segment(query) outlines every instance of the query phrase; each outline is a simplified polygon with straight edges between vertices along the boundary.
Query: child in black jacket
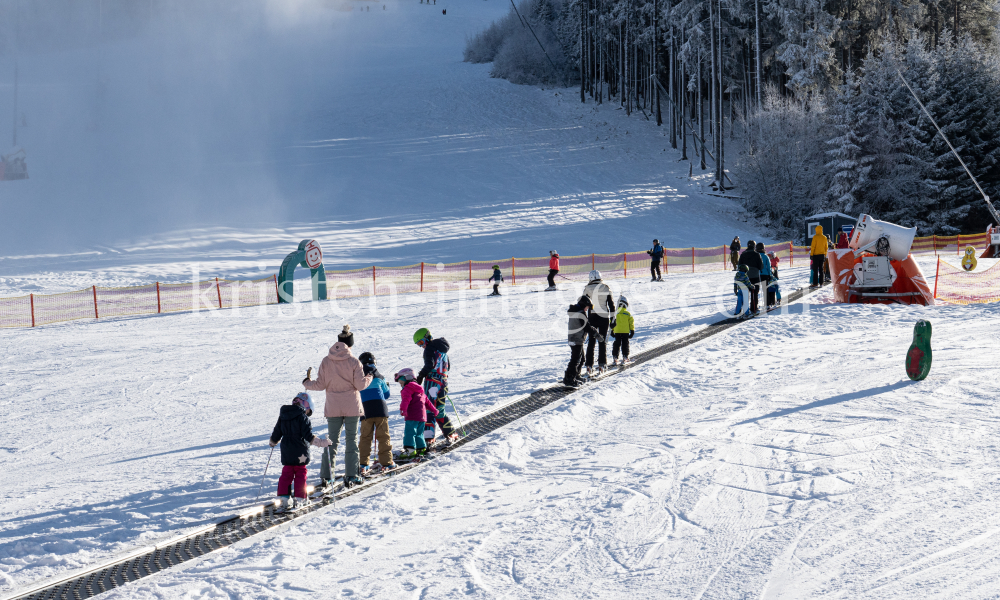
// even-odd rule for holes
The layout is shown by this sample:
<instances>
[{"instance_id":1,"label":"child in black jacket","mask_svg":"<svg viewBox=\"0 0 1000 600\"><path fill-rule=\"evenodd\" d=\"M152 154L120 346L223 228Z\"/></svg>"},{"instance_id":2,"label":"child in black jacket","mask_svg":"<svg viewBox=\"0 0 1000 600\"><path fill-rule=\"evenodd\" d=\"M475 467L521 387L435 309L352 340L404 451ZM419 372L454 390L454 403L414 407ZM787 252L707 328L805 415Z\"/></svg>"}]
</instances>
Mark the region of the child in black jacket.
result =
<instances>
[{"instance_id":1,"label":"child in black jacket","mask_svg":"<svg viewBox=\"0 0 1000 600\"><path fill-rule=\"evenodd\" d=\"M306 505L308 496L306 489L307 465L310 460L309 444L322 448L330 446L330 440L320 438L312 433L310 419L314 408L308 393L301 392L293 399L292 404L281 407L279 418L270 437L270 444L272 448L280 442L283 468L278 484L279 509L286 509L292 507L291 498L294 490L295 505Z\"/></svg>"}]
</instances>

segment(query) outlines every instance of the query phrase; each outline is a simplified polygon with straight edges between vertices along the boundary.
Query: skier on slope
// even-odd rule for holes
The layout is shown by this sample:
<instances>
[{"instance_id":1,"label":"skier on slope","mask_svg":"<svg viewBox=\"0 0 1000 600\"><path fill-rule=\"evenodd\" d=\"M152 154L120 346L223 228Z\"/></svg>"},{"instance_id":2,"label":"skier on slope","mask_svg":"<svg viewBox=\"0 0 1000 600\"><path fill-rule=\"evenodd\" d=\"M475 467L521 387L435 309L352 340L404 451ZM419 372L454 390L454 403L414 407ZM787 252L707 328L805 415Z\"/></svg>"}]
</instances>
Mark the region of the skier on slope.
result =
<instances>
[{"instance_id":1,"label":"skier on slope","mask_svg":"<svg viewBox=\"0 0 1000 600\"><path fill-rule=\"evenodd\" d=\"M601 272L594 270L590 272L590 281L583 291L591 301L593 308L589 313L589 323L597 329L597 335L592 335L588 342L586 360L587 372L590 376L594 371L594 350L595 344L599 344L598 361L598 371L602 372L606 369L607 347L606 340L610 323L615 311L611 290L602 280Z\"/></svg>"},{"instance_id":2,"label":"skier on slope","mask_svg":"<svg viewBox=\"0 0 1000 600\"><path fill-rule=\"evenodd\" d=\"M546 291L552 291L556 290L556 287L554 279L559 271L559 254L554 250L550 250L549 271L547 278L549 286Z\"/></svg>"},{"instance_id":3,"label":"skier on slope","mask_svg":"<svg viewBox=\"0 0 1000 600\"><path fill-rule=\"evenodd\" d=\"M410 460L426 454L428 446L423 435L428 418L432 419L439 413L432 402L428 399L423 390L416 382L412 369L405 368L395 374L394 379L401 385L401 396L400 413L404 418L403 452L398 456L399 460Z\"/></svg>"},{"instance_id":4,"label":"skier on slope","mask_svg":"<svg viewBox=\"0 0 1000 600\"><path fill-rule=\"evenodd\" d=\"M580 373L584 358L584 345L588 336L597 335L597 329L590 325L588 318L588 312L594 307L588 295L582 295L575 304L570 305L568 311L568 342L571 349L571 356L563 380L563 384L570 387L577 387L584 382L580 377Z\"/></svg>"},{"instance_id":5,"label":"skier on slope","mask_svg":"<svg viewBox=\"0 0 1000 600\"><path fill-rule=\"evenodd\" d=\"M613 328L614 341L612 351L613 365L618 365L619 350L621 353L623 366L630 363L630 357L629 341L634 335L634 320L628 309L628 300L624 295L620 295L618 302L618 307L615 318L615 324Z\"/></svg>"},{"instance_id":6,"label":"skier on slope","mask_svg":"<svg viewBox=\"0 0 1000 600\"><path fill-rule=\"evenodd\" d=\"M730 254L731 262L733 267L733 271L737 271L740 249L741 251L741 244L739 236L735 236L733 240L730 245Z\"/></svg>"},{"instance_id":7,"label":"skier on slope","mask_svg":"<svg viewBox=\"0 0 1000 600\"><path fill-rule=\"evenodd\" d=\"M499 265L494 264L492 267L493 273L487 282L493 282L493 291L491 296L500 296L499 286L504 280L503 276L500 269Z\"/></svg>"},{"instance_id":8,"label":"skier on slope","mask_svg":"<svg viewBox=\"0 0 1000 600\"><path fill-rule=\"evenodd\" d=\"M665 252L663 248L659 243L658 239L653 239L653 247L646 252L651 258L650 269L653 282L662 281L662 276L660 272L660 262L663 258Z\"/></svg>"},{"instance_id":9,"label":"skier on slope","mask_svg":"<svg viewBox=\"0 0 1000 600\"><path fill-rule=\"evenodd\" d=\"M332 443L328 440L319 438L312 433L310 420L313 410L311 398L307 393L301 392L295 396L290 405L281 406L278 420L269 439L269 445L273 448L280 443L281 462L283 466L278 485L279 510L286 510L293 507L293 494L295 507L308 504L307 481L307 466L310 461L310 444L324 449Z\"/></svg>"},{"instance_id":10,"label":"skier on slope","mask_svg":"<svg viewBox=\"0 0 1000 600\"><path fill-rule=\"evenodd\" d=\"M345 471L344 480L345 486L349 487L362 481L358 475L359 462L358 429L360 418L364 413L360 392L371 384L373 377L365 374L360 361L352 355L350 348L342 341L338 341L331 347L327 356L321 361L316 380L311 380L308 373L302 383L305 388L312 391L325 390L326 394L324 412L328 425L328 434L331 444L328 461L325 453L321 468L320 478L328 482L332 482L337 450L341 429L345 429Z\"/></svg>"},{"instance_id":11,"label":"skier on slope","mask_svg":"<svg viewBox=\"0 0 1000 600\"><path fill-rule=\"evenodd\" d=\"M427 328L420 328L413 336L414 342L423 349L423 358L424 364L416 377L416 382L422 385L427 396L435 406L438 412L435 419L429 419L426 423L424 433L428 447L433 443L435 435L435 421L439 425L444 436L449 443L459 438L445 412L445 405L448 399L448 377L450 369L450 360L447 353L450 349L450 345L445 338L433 338Z\"/></svg>"},{"instance_id":12,"label":"skier on slope","mask_svg":"<svg viewBox=\"0 0 1000 600\"><path fill-rule=\"evenodd\" d=\"M371 454L373 441L377 443L379 465L382 471L395 468L392 453L392 446L388 423L388 409L386 401L391 395L384 378L377 368L377 360L371 352L364 352L359 357L365 375L373 376L372 383L360 392L364 411L361 422L360 462L359 473L363 475L370 472L369 458Z\"/></svg>"},{"instance_id":13,"label":"skier on slope","mask_svg":"<svg viewBox=\"0 0 1000 600\"><path fill-rule=\"evenodd\" d=\"M754 241L750 240L740 257L738 264L748 266L747 276L751 284L749 288L750 300L750 314L754 314L758 312L758 303L760 284L761 271L763 267L761 256L756 252L756 245Z\"/></svg>"},{"instance_id":14,"label":"skier on slope","mask_svg":"<svg viewBox=\"0 0 1000 600\"><path fill-rule=\"evenodd\" d=\"M829 241L824 234L823 229L821 225L817 225L815 229L815 233L811 241L810 249L811 271L811 282L810 287L814 287L823 286L825 277L824 268L824 263L829 246Z\"/></svg>"}]
</instances>

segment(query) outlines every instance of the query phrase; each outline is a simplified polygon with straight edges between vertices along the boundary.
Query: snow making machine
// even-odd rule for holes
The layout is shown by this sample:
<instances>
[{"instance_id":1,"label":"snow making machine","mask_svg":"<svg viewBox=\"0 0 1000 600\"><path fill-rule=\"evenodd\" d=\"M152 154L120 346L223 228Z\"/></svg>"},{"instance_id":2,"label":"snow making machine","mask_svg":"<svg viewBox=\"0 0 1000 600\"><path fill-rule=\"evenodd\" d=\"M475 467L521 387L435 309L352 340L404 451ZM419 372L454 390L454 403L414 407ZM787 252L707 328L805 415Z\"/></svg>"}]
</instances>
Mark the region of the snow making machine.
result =
<instances>
[{"instance_id":1,"label":"snow making machine","mask_svg":"<svg viewBox=\"0 0 1000 600\"><path fill-rule=\"evenodd\" d=\"M834 299L839 302L850 303L894 303L934 305L933 294L918 264L909 253L917 228L908 228L874 219L870 215L862 214L857 221L846 249L831 249L828 253L834 290Z\"/></svg>"}]
</instances>

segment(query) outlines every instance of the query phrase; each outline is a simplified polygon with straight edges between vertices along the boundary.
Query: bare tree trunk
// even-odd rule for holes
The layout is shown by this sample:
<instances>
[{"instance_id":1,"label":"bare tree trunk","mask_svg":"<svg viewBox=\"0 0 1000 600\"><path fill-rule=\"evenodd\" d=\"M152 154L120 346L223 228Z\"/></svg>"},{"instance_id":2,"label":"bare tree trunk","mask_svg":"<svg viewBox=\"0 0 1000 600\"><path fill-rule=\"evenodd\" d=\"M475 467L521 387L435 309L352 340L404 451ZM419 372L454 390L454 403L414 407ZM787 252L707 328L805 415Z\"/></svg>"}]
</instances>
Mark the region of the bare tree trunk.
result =
<instances>
[{"instance_id":1,"label":"bare tree trunk","mask_svg":"<svg viewBox=\"0 0 1000 600\"><path fill-rule=\"evenodd\" d=\"M756 99L758 108L762 106L762 75L761 52L760 43L761 45L760 26L760 13L759 0L754 0L755 20L755 53L756 89Z\"/></svg>"}]
</instances>

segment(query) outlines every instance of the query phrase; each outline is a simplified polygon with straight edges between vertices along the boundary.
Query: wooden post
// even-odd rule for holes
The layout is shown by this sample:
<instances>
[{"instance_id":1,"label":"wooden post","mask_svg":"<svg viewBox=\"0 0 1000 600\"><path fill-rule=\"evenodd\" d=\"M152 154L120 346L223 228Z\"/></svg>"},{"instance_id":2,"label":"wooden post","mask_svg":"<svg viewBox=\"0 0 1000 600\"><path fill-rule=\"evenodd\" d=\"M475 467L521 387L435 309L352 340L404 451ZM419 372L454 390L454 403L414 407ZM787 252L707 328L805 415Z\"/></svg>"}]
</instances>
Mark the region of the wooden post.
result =
<instances>
[{"instance_id":1,"label":"wooden post","mask_svg":"<svg viewBox=\"0 0 1000 600\"><path fill-rule=\"evenodd\" d=\"M592 270L596 270L596 267L595 254L592 253Z\"/></svg>"},{"instance_id":2,"label":"wooden post","mask_svg":"<svg viewBox=\"0 0 1000 600\"><path fill-rule=\"evenodd\" d=\"M516 259L512 257L512 285L516 285L516 270L515 261Z\"/></svg>"},{"instance_id":3,"label":"wooden post","mask_svg":"<svg viewBox=\"0 0 1000 600\"><path fill-rule=\"evenodd\" d=\"M222 308L221 293L218 276L215 279L216 283L218 300L219 308L220 309Z\"/></svg>"},{"instance_id":4,"label":"wooden post","mask_svg":"<svg viewBox=\"0 0 1000 600\"><path fill-rule=\"evenodd\" d=\"M96 286L92 286L92 287L94 306L95 319L99 319L97 301L96 290Z\"/></svg>"},{"instance_id":5,"label":"wooden post","mask_svg":"<svg viewBox=\"0 0 1000 600\"><path fill-rule=\"evenodd\" d=\"M722 247L722 257L723 271L727 271L727 256L726 247L724 244Z\"/></svg>"},{"instance_id":6,"label":"wooden post","mask_svg":"<svg viewBox=\"0 0 1000 600\"><path fill-rule=\"evenodd\" d=\"M789 246L789 267L790 269L793 265L793 261L794 253L793 243L790 241L788 242Z\"/></svg>"},{"instance_id":7,"label":"wooden post","mask_svg":"<svg viewBox=\"0 0 1000 600\"><path fill-rule=\"evenodd\" d=\"M273 278L275 284L276 294L276 299L280 304L280 295L276 278L276 273L275 275L274 273Z\"/></svg>"},{"instance_id":8,"label":"wooden post","mask_svg":"<svg viewBox=\"0 0 1000 600\"><path fill-rule=\"evenodd\" d=\"M623 253L624 265L624 276L627 280L627 252Z\"/></svg>"},{"instance_id":9,"label":"wooden post","mask_svg":"<svg viewBox=\"0 0 1000 600\"><path fill-rule=\"evenodd\" d=\"M958 234L957 239L957 255L961 255L961 234Z\"/></svg>"},{"instance_id":10,"label":"wooden post","mask_svg":"<svg viewBox=\"0 0 1000 600\"><path fill-rule=\"evenodd\" d=\"M420 292L424 292L424 273L425 263L421 261L420 268Z\"/></svg>"},{"instance_id":11,"label":"wooden post","mask_svg":"<svg viewBox=\"0 0 1000 600\"><path fill-rule=\"evenodd\" d=\"M161 299L159 282L156 282L157 304L157 313L160 314L161 312Z\"/></svg>"},{"instance_id":12,"label":"wooden post","mask_svg":"<svg viewBox=\"0 0 1000 600\"><path fill-rule=\"evenodd\" d=\"M691 261L692 273L696 272L695 271L695 249L693 246L691 249Z\"/></svg>"},{"instance_id":13,"label":"wooden post","mask_svg":"<svg viewBox=\"0 0 1000 600\"><path fill-rule=\"evenodd\" d=\"M35 327L35 320L34 299L34 295L30 293L31 315L32 323L32 327Z\"/></svg>"},{"instance_id":14,"label":"wooden post","mask_svg":"<svg viewBox=\"0 0 1000 600\"><path fill-rule=\"evenodd\" d=\"M939 275L940 267L940 257L938 257L935 279L935 285L933 297L936 299L937 298L938 284Z\"/></svg>"},{"instance_id":15,"label":"wooden post","mask_svg":"<svg viewBox=\"0 0 1000 600\"><path fill-rule=\"evenodd\" d=\"M933 234L932 237L935 254L937 255L937 247L936 234Z\"/></svg>"},{"instance_id":16,"label":"wooden post","mask_svg":"<svg viewBox=\"0 0 1000 600\"><path fill-rule=\"evenodd\" d=\"M377 295L376 273L376 267L374 264L372 268L373 286L373 296Z\"/></svg>"}]
</instances>

